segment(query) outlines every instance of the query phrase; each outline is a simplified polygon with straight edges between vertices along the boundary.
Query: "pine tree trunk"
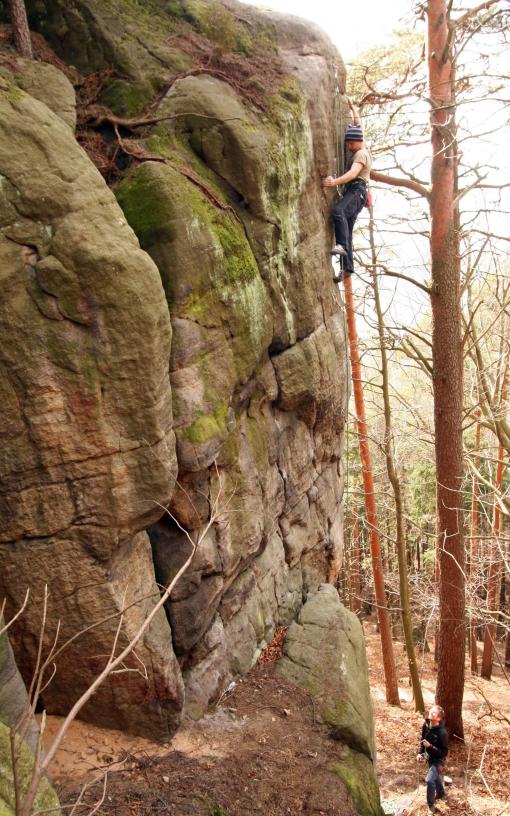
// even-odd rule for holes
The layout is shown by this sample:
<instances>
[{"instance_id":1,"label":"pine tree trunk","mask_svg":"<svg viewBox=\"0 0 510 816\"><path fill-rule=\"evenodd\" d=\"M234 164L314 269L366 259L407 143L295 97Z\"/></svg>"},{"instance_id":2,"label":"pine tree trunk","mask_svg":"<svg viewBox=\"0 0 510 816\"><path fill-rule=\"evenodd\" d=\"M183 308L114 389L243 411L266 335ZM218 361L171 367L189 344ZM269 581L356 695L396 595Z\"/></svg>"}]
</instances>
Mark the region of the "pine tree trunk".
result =
<instances>
[{"instance_id":1,"label":"pine tree trunk","mask_svg":"<svg viewBox=\"0 0 510 816\"><path fill-rule=\"evenodd\" d=\"M384 411L385 434L383 448L385 456L388 476L393 491L395 510L396 536L396 547L398 563L401 613L406 651L415 704L415 710L424 713L424 703L415 651L409 594L409 587L403 500L400 480L395 465L393 450L393 434L389 382L389 374L384 332L384 317L381 305L377 275L377 256L374 231L373 211L370 207L369 233L372 258L372 281L378 326L379 346L381 361L382 387Z\"/></svg>"},{"instance_id":2,"label":"pine tree trunk","mask_svg":"<svg viewBox=\"0 0 510 816\"><path fill-rule=\"evenodd\" d=\"M9 0L10 19L12 24L15 47L20 55L29 59L33 59L32 45L28 25L26 10L24 0Z\"/></svg>"},{"instance_id":3,"label":"pine tree trunk","mask_svg":"<svg viewBox=\"0 0 510 816\"><path fill-rule=\"evenodd\" d=\"M437 544L439 579L439 623L437 701L444 709L448 731L463 738L462 704L464 688L465 632L465 608L464 547L462 531L462 503L461 488L463 468L462 433L463 363L461 332L459 222L457 203L457 151L455 121L455 70L451 53L448 15L449 7L445 0L428 0L426 9L428 29L427 44L432 152L430 209L431 223L432 314L433 318L432 345L436 468Z\"/></svg>"},{"instance_id":4,"label":"pine tree trunk","mask_svg":"<svg viewBox=\"0 0 510 816\"><path fill-rule=\"evenodd\" d=\"M391 631L383 573L380 541L371 458L368 442L368 431L365 413L360 360L356 327L351 278L347 277L345 284L346 309L354 395L356 408L358 437L363 480L366 517L369 530L375 596L376 600L384 670L387 702L393 705L400 705L398 686Z\"/></svg>"}]
</instances>

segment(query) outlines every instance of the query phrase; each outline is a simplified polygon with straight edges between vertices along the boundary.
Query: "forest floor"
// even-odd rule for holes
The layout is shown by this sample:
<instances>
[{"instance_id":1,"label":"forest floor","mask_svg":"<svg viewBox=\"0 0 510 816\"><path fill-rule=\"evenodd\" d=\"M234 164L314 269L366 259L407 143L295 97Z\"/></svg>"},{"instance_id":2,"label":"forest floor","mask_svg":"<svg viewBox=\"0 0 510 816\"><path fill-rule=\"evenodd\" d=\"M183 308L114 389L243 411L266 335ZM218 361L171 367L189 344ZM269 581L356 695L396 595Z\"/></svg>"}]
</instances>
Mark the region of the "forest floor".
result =
<instances>
[{"instance_id":1,"label":"forest floor","mask_svg":"<svg viewBox=\"0 0 510 816\"><path fill-rule=\"evenodd\" d=\"M355 816L332 769L338 754L338 743L330 739L326 729L317 723L313 703L307 694L274 674L272 660L279 651L275 648L198 723L187 719L169 746L158 745L143 739L77 722L73 724L50 770L64 805L72 803L83 785L88 785L83 801L90 803L73 811L78 816L90 812L90 804L104 799L96 812L108 816L252 816L259 813L269 816L305 815L312 816ZM451 747L447 772L452 779L447 802L440 805L441 816L504 816L510 816L510 685L499 671L491 682L467 676L464 712L466 741ZM373 621L364 621L367 644L378 753L377 770L385 812L399 816L426 816L424 766L415 762L422 717L414 712L402 645L395 644L402 709L386 706L380 645ZM433 702L435 675L431 654L420 658L426 706ZM61 718L48 717L47 739L55 732Z\"/></svg>"},{"instance_id":2,"label":"forest floor","mask_svg":"<svg viewBox=\"0 0 510 816\"><path fill-rule=\"evenodd\" d=\"M463 711L465 742L451 742L446 771L453 783L446 787L447 802L438 804L438 810L445 816L453 816L482 814L486 816L508 816L510 812L510 683L499 668L495 668L493 679L489 681L472 676L467 663ZM416 762L423 719L414 709L408 678L407 663L403 645L395 643L395 651L402 709L386 705L380 642L374 624L365 622L364 626L369 663L370 683L374 709L377 751L377 770L383 803L388 802L396 814L415 816L428 813L425 803L424 765ZM433 704L436 676L432 653L419 656L420 672L426 707Z\"/></svg>"}]
</instances>

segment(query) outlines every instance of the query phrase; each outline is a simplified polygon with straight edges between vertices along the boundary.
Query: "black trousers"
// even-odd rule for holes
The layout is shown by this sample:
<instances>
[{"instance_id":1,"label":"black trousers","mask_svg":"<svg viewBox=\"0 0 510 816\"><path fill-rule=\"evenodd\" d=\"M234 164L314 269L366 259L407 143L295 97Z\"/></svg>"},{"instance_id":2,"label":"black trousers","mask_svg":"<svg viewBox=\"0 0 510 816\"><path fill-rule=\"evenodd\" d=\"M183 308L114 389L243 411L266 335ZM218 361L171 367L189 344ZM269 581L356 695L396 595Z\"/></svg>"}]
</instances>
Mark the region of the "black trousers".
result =
<instances>
[{"instance_id":1,"label":"black trousers","mask_svg":"<svg viewBox=\"0 0 510 816\"><path fill-rule=\"evenodd\" d=\"M335 240L337 244L341 244L345 249L348 256L344 259L345 269L348 273L353 273L354 269L353 259L352 236L353 228L357 218L366 203L368 191L366 185L361 181L354 181L347 185L341 198L335 204L332 211L335 233Z\"/></svg>"}]
</instances>

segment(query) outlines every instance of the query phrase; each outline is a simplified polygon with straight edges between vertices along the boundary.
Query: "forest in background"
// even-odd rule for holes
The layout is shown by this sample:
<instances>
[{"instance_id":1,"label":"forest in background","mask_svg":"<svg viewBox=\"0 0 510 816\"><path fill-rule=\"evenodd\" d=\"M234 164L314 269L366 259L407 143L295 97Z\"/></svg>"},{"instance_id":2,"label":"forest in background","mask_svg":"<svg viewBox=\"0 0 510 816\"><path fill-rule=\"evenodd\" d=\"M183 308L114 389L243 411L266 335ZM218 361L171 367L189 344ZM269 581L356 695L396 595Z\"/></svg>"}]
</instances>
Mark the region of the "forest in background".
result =
<instances>
[{"instance_id":1,"label":"forest in background","mask_svg":"<svg viewBox=\"0 0 510 816\"><path fill-rule=\"evenodd\" d=\"M363 392L371 461L361 464L358 445L358 404L351 411L348 439L345 600L357 611L374 602L381 618L381 602L373 585L373 537L378 537L393 634L405 632L417 708L423 709L413 643L433 645L438 666L437 700L445 706L450 730L462 739L462 697L464 681L464 646L471 655L471 671L489 679L494 670L510 678L510 592L508 519L508 395L510 272L505 224L509 215L508 176L502 147L508 116L509 63L505 50L508 34L509 4L494 1L474 7L429 3L419 7L415 31L396 31L393 42L362 54L348 73L348 92L357 103L374 157L374 202L357 231L358 277L353 285ZM366 505L366 468L372 469L377 510L377 531ZM399 704L389 658L386 668L387 700ZM382 623L383 655L392 650ZM352 302L346 291L347 313Z\"/></svg>"}]
</instances>

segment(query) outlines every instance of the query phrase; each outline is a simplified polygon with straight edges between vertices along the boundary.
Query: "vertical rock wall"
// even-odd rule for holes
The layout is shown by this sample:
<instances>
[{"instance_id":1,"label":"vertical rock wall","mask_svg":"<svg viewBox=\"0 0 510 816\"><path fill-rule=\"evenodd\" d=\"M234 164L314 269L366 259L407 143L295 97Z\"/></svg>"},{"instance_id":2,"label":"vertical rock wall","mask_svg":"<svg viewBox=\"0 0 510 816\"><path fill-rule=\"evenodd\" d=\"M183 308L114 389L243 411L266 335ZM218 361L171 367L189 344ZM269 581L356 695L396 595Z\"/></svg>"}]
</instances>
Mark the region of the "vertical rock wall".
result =
<instances>
[{"instance_id":1,"label":"vertical rock wall","mask_svg":"<svg viewBox=\"0 0 510 816\"><path fill-rule=\"evenodd\" d=\"M39 102L11 87L0 98L2 200L1 245L6 344L0 353L8 417L1 484L7 515L2 556L9 566L0 580L12 608L32 586L32 606L14 633L14 646L25 677L33 664L44 584L50 585L52 618L60 617L65 638L91 622L111 618L71 645L44 700L49 711L63 711L99 668L118 620L112 616L127 602L145 597L124 616L122 638L128 637L154 600L155 582L167 583L190 550L183 528L197 540L215 514L190 567L167 605L168 624L162 613L137 656L149 672L146 679L134 672L115 677L91 702L84 715L93 720L162 738L178 724L185 686L188 711L199 714L235 674L248 670L278 624L290 623L308 592L337 577L341 561L342 440L348 388L344 323L329 260L330 231L319 177L335 167L333 119L338 56L325 36L303 23L241 7L253 40L265 31L270 84L241 75L218 69L195 70L188 49L171 13L159 3L142 19L132 4L75 0L40 10L29 3L32 23L82 71L115 68L129 78L106 89L119 105L152 97L151 116L158 119L137 144L145 160L133 162L115 191L120 208L65 126ZM228 3L229 14L236 20L237 6ZM159 507L168 503L173 519Z\"/></svg>"},{"instance_id":2,"label":"vertical rock wall","mask_svg":"<svg viewBox=\"0 0 510 816\"><path fill-rule=\"evenodd\" d=\"M146 527L161 514L154 502L167 503L173 491L176 465L168 362L172 330L157 269L138 244L112 194L61 119L40 102L4 80L0 92L0 288L2 439L0 450L0 488L2 507L0 595L8 600L8 614L17 610L30 588L29 604L12 631L18 663L27 681L35 665L45 592L50 593L44 642L48 648L60 624L59 644L88 628L57 660L57 672L43 697L49 712L64 713L97 674L113 641L120 609L140 598L145 599L124 614L119 642L123 644L158 596ZM140 662L149 667L148 680L138 671L116 676L100 690L83 714L100 723L145 731L164 738L179 720L184 692L163 611L137 654Z\"/></svg>"}]
</instances>

